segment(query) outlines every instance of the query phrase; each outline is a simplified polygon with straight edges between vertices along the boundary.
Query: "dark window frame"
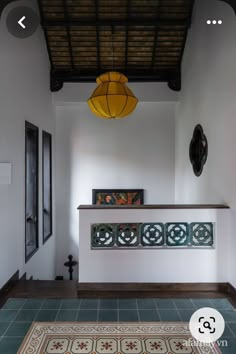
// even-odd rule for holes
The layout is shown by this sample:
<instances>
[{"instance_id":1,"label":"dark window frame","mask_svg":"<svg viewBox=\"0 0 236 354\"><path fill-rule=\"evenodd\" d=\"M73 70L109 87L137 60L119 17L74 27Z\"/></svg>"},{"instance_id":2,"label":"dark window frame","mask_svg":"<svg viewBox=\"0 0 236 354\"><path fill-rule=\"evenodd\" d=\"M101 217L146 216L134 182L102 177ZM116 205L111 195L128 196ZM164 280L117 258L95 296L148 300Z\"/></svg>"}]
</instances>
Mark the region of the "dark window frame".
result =
<instances>
[{"instance_id":1,"label":"dark window frame","mask_svg":"<svg viewBox=\"0 0 236 354\"><path fill-rule=\"evenodd\" d=\"M39 248L39 128L33 124L27 121L25 121L25 263L27 263L38 250ZM36 179L35 183L36 189L35 196L35 215L33 216L34 220L34 222L32 218L32 222L36 223L35 229L36 233L35 248L33 251L27 254L27 218L28 220L27 211L27 165L28 167L27 162L28 162L27 157L27 153L29 152L28 147L28 137L27 133L31 130L35 135L35 142L36 146L35 157L35 162L36 170L35 175Z\"/></svg>"},{"instance_id":2,"label":"dark window frame","mask_svg":"<svg viewBox=\"0 0 236 354\"><path fill-rule=\"evenodd\" d=\"M49 133L43 130L42 133L42 220L43 218L42 227L42 234L43 244L45 244L48 239L53 235L53 208L52 187L52 134ZM44 218L45 212L45 200L44 196L45 190L44 180L45 174L45 163L44 165L45 159L45 149L44 151L46 139L49 139L49 185L50 183L49 191L50 211L49 209L50 219L50 232L45 235L44 231L45 221L45 216Z\"/></svg>"}]
</instances>

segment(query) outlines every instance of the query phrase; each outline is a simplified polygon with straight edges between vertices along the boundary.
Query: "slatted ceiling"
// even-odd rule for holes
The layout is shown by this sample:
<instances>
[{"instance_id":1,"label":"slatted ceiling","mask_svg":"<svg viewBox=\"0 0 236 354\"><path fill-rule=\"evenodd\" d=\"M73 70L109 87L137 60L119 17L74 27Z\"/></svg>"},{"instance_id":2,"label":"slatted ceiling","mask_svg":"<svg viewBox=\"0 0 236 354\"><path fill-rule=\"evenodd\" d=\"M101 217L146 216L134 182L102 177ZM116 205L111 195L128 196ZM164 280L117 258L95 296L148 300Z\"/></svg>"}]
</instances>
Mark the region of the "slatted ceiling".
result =
<instances>
[{"instance_id":1,"label":"slatted ceiling","mask_svg":"<svg viewBox=\"0 0 236 354\"><path fill-rule=\"evenodd\" d=\"M98 75L105 71L112 70L119 70L128 76L130 80L143 81L149 80L166 81L173 86L170 82L175 82L174 89L179 88L180 71L183 51L185 45L187 33L190 24L194 0L38 0L41 13L42 26L44 30L51 62L52 80L56 80L57 89L63 82L94 81Z\"/></svg>"}]
</instances>

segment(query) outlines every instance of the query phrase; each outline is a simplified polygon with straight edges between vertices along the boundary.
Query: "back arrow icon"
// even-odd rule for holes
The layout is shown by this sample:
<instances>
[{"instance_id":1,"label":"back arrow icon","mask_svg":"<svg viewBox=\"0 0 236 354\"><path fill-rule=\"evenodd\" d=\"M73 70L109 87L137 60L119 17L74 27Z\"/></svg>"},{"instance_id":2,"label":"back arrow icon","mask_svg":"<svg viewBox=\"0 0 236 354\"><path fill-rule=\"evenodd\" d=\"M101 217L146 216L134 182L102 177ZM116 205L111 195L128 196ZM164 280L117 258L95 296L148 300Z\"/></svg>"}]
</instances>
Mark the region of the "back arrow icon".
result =
<instances>
[{"instance_id":1,"label":"back arrow icon","mask_svg":"<svg viewBox=\"0 0 236 354\"><path fill-rule=\"evenodd\" d=\"M23 23L23 22L26 18L24 15L18 22L18 23L24 30L26 27Z\"/></svg>"}]
</instances>

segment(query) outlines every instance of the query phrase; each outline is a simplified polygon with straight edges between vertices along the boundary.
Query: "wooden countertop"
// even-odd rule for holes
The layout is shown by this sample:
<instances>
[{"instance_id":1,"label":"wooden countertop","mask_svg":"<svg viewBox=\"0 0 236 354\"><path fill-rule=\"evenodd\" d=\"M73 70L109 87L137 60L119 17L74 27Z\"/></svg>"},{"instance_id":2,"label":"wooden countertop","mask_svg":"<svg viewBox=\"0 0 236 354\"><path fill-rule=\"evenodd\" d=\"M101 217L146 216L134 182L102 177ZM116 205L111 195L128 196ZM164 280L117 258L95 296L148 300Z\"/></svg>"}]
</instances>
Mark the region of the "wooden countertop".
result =
<instances>
[{"instance_id":1,"label":"wooden countertop","mask_svg":"<svg viewBox=\"0 0 236 354\"><path fill-rule=\"evenodd\" d=\"M146 205L81 205L76 209L81 210L101 210L108 209L106 210L116 209L120 210L125 209L227 209L231 208L227 205L221 204L152 204L148 204Z\"/></svg>"}]
</instances>

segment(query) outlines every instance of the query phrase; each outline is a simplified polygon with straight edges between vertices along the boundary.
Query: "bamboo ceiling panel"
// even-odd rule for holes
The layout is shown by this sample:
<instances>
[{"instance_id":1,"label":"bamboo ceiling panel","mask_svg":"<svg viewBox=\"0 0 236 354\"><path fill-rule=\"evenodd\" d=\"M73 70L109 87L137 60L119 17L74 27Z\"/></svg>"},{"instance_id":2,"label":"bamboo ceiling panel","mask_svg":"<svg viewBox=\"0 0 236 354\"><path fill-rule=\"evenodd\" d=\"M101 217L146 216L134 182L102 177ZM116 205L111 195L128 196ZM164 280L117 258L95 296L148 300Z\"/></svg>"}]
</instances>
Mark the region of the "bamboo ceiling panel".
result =
<instances>
[{"instance_id":1,"label":"bamboo ceiling panel","mask_svg":"<svg viewBox=\"0 0 236 354\"><path fill-rule=\"evenodd\" d=\"M45 34L51 66L51 90L55 91L61 88L64 82L88 82L95 81L96 77L102 73L109 70L120 71L127 75L130 81L160 81L167 82L172 89L179 90L181 86L181 64L187 36L191 22L194 0L38 0L41 14L41 21Z\"/></svg>"}]
</instances>

